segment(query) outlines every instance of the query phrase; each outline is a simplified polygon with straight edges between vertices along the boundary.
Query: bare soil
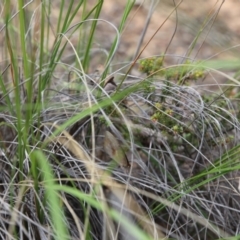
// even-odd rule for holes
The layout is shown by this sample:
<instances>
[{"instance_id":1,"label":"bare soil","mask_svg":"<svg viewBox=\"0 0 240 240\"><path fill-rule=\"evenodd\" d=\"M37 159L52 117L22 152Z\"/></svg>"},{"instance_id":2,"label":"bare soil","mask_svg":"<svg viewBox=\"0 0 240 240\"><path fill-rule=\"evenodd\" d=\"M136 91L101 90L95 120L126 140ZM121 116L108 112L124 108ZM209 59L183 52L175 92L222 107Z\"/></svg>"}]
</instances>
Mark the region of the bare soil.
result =
<instances>
[{"instance_id":1,"label":"bare soil","mask_svg":"<svg viewBox=\"0 0 240 240\"><path fill-rule=\"evenodd\" d=\"M213 0L196 0L198 1L185 0L179 5L175 12L173 1L164 0L159 2L156 6L149 25L143 44L143 47L155 33L160 26L160 28L143 53L141 57L148 57L152 55L163 54L168 47L167 53L170 54L184 56L199 32L202 31L195 47L191 55L194 58L209 58L223 50L238 45L240 34L239 28L240 28L239 14L240 10L240 2L237 0L219 1ZM151 3L149 0L143 1L136 1L140 3L135 5L134 9L131 13L129 20L121 37L121 41L118 52L123 56L132 56L135 52L137 43L143 30ZM105 0L101 18L107 20L116 26L119 26L123 11L127 1L119 1ZM100 44L107 49L114 37L114 33L109 30L108 24L102 24L99 30L99 34ZM240 52L237 47L233 50L230 50L223 54L218 57L235 56Z\"/></svg>"}]
</instances>

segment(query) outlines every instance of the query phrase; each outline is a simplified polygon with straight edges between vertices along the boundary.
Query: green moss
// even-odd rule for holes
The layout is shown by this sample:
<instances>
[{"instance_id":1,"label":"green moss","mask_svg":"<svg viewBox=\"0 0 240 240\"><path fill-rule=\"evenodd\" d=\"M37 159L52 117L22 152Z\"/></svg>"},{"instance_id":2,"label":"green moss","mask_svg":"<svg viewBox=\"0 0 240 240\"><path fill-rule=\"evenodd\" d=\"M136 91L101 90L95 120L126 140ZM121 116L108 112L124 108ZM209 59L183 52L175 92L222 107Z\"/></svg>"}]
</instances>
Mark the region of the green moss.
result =
<instances>
[{"instance_id":1,"label":"green moss","mask_svg":"<svg viewBox=\"0 0 240 240\"><path fill-rule=\"evenodd\" d=\"M152 58L143 59L139 61L140 67L139 65L139 70L144 73L145 73L149 76L150 75L160 74L160 71L158 71L162 68L163 64L163 57L150 57Z\"/></svg>"}]
</instances>

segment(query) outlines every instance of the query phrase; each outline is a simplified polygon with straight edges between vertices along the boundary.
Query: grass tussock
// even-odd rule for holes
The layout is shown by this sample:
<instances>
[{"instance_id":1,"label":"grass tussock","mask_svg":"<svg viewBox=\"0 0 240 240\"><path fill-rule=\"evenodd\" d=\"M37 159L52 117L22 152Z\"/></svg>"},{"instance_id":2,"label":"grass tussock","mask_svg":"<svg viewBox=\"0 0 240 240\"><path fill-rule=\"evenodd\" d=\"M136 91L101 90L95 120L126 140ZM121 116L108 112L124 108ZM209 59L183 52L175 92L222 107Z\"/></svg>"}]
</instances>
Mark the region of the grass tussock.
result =
<instances>
[{"instance_id":1,"label":"grass tussock","mask_svg":"<svg viewBox=\"0 0 240 240\"><path fill-rule=\"evenodd\" d=\"M32 1L28 3L19 0L17 6L11 1L2 2L0 34L1 39L0 112L0 239L7 239L162 239L238 239L240 210L239 202L239 133L240 129L238 99L239 79L237 70L234 77L220 69L232 70L240 66L237 60L220 61L207 59L195 60L190 56L204 32L202 25L184 57L174 56L167 53L171 40L165 52L145 58L140 56L164 24L157 29L146 45L142 45L151 18L158 3L153 0L141 36L133 56L126 56L119 62L118 51L123 33L143 6L133 1L127 1L118 26L101 18L104 1ZM101 48L98 28L100 23L109 27L115 32L110 45L105 49ZM177 16L181 1L171 9L166 21L173 15ZM225 80L223 84L216 82L204 85L207 80L215 80L219 77ZM204 21L215 20L215 15L211 12Z\"/></svg>"}]
</instances>

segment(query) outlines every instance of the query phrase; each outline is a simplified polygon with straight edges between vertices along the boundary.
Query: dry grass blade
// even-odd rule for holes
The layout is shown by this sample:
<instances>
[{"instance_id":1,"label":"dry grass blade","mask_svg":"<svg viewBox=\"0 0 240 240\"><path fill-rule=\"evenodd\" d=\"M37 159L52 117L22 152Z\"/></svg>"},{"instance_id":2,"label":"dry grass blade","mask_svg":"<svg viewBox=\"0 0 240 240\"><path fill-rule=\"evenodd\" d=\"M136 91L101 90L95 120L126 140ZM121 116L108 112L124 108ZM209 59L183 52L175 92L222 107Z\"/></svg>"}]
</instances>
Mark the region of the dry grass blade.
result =
<instances>
[{"instance_id":1,"label":"dry grass blade","mask_svg":"<svg viewBox=\"0 0 240 240\"><path fill-rule=\"evenodd\" d=\"M162 239L166 239L166 237L160 230L154 222L149 218L147 214L138 203L136 200L134 200L130 193L127 192L127 186L122 189L117 189L116 186L117 182L111 177L109 173L98 168L97 164L96 164L82 147L66 132L64 131L61 136L59 136L52 140L62 145L71 152L80 160L84 162L86 168L89 173L94 173L95 176L91 175L91 178L94 178L96 182L99 182L106 186L108 186L110 190L119 200L124 205L133 213L137 215L135 216L138 220L138 222L148 235L152 236L155 239Z\"/></svg>"},{"instance_id":2,"label":"dry grass blade","mask_svg":"<svg viewBox=\"0 0 240 240\"><path fill-rule=\"evenodd\" d=\"M111 158L112 159L120 166L125 168L129 166L129 164L124 152L121 147L116 138L108 131L106 131L104 141L104 148L106 152L107 153L108 153Z\"/></svg>"}]
</instances>

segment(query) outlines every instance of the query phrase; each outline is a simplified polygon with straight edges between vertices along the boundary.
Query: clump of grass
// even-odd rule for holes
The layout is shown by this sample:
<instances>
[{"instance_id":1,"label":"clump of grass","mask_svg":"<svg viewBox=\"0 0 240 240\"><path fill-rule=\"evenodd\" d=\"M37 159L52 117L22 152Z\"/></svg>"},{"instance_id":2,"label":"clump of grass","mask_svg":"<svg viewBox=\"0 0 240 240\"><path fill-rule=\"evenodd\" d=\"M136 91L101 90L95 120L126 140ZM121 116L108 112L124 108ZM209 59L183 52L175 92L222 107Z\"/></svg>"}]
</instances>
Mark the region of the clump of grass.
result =
<instances>
[{"instance_id":1,"label":"clump of grass","mask_svg":"<svg viewBox=\"0 0 240 240\"><path fill-rule=\"evenodd\" d=\"M60 3L56 11L55 2L37 1L24 5L23 1L18 1L18 8L14 8L9 0L3 4L5 16L5 24L1 31L5 39L2 47L6 49L5 68L0 77L1 95L0 141L1 149L1 210L0 233L2 239L195 239L206 239L227 238L239 234L239 197L237 193L239 164L239 109L228 88L213 93L207 90L201 94L193 85L196 81L215 71L211 66L212 62L194 62L186 61L182 65L164 66L164 57L151 57L139 60L140 71L144 74L143 78L137 77L133 84L119 84L115 74L106 79L119 43L119 36L123 30L134 2L128 1L124 10L119 28L113 27L116 31L116 37L109 49L104 68L99 76L93 76L89 70L92 47L95 37L98 19L102 10L103 1L99 1L90 8L87 1ZM72 50L74 56L73 61L68 63L64 55ZM51 18L54 12L60 16L57 22ZM77 34L78 43L73 42ZM219 72L230 80L234 79ZM78 15L82 16L80 21L76 19Z\"/></svg>"}]
</instances>

